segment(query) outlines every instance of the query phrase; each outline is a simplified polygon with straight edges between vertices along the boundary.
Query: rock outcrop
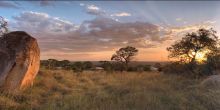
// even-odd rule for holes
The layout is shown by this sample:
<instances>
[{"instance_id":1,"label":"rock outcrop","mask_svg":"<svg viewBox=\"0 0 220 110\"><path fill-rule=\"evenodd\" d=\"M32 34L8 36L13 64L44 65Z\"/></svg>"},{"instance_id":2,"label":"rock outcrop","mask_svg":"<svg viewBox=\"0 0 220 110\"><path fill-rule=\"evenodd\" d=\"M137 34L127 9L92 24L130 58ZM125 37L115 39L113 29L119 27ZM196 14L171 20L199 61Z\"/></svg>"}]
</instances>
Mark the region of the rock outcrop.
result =
<instances>
[{"instance_id":1,"label":"rock outcrop","mask_svg":"<svg viewBox=\"0 0 220 110\"><path fill-rule=\"evenodd\" d=\"M203 81L202 80L201 86L209 89L220 89L220 75L213 75L209 77Z\"/></svg>"},{"instance_id":2,"label":"rock outcrop","mask_svg":"<svg viewBox=\"0 0 220 110\"><path fill-rule=\"evenodd\" d=\"M2 37L0 37L0 88L7 91L13 91L23 89L27 87L32 85L34 79L38 72L40 64L40 50L37 43L37 40L26 33L22 31L14 31L16 32L11 32L7 34Z\"/></svg>"}]
</instances>

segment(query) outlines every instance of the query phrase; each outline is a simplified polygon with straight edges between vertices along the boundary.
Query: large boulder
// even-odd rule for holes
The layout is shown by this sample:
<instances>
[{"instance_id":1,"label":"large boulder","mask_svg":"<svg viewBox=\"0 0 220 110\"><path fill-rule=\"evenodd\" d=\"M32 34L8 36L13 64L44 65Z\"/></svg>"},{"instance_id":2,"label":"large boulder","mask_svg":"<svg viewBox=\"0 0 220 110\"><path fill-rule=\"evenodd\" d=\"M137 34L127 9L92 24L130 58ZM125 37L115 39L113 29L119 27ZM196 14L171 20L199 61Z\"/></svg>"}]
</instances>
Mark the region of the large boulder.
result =
<instances>
[{"instance_id":1,"label":"large boulder","mask_svg":"<svg viewBox=\"0 0 220 110\"><path fill-rule=\"evenodd\" d=\"M201 86L202 86L209 89L220 89L220 75L213 75L209 77L203 81L202 80Z\"/></svg>"},{"instance_id":2,"label":"large boulder","mask_svg":"<svg viewBox=\"0 0 220 110\"><path fill-rule=\"evenodd\" d=\"M0 88L3 90L9 91L13 91L17 90L24 89L27 87L32 85L34 79L38 72L40 64L40 50L37 43L37 40L26 33L22 31L14 31L16 32L11 32L7 34L2 37L0 37Z\"/></svg>"}]
</instances>

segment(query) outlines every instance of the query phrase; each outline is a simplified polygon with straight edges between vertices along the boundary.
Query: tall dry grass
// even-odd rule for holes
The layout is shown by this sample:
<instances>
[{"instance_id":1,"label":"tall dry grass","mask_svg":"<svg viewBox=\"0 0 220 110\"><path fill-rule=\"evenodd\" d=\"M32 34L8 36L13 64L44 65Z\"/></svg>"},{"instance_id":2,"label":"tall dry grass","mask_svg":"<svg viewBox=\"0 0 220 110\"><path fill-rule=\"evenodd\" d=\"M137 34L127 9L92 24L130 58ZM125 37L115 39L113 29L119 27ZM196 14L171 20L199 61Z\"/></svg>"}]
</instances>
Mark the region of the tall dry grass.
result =
<instances>
[{"instance_id":1,"label":"tall dry grass","mask_svg":"<svg viewBox=\"0 0 220 110\"><path fill-rule=\"evenodd\" d=\"M152 72L140 73L114 73L110 74L103 72L84 72L79 75L71 71L59 70L48 70L42 69L39 73L34 83L34 86L24 91L19 93L9 94L1 94L0 99L0 109L4 109L35 110L220 110L220 90L209 90L202 88L198 86L201 80L197 80L187 79L180 76L170 75L166 75L159 73Z\"/></svg>"}]
</instances>

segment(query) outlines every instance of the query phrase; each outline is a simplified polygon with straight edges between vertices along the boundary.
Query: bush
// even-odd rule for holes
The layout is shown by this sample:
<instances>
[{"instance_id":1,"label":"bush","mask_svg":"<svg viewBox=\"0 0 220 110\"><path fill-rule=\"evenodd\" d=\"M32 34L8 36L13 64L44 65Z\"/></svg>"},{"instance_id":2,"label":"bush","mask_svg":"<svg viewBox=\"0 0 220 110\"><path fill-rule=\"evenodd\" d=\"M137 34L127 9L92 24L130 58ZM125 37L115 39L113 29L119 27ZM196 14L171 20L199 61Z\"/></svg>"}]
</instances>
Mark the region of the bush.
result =
<instances>
[{"instance_id":1,"label":"bush","mask_svg":"<svg viewBox=\"0 0 220 110\"><path fill-rule=\"evenodd\" d=\"M137 67L128 67L127 71L132 72L137 71Z\"/></svg>"},{"instance_id":2,"label":"bush","mask_svg":"<svg viewBox=\"0 0 220 110\"><path fill-rule=\"evenodd\" d=\"M197 77L199 77L204 76L213 75L213 67L211 65L207 64L200 64L202 65L197 65L196 71L197 75Z\"/></svg>"},{"instance_id":3,"label":"bush","mask_svg":"<svg viewBox=\"0 0 220 110\"><path fill-rule=\"evenodd\" d=\"M205 76L212 75L214 74L214 69L212 63L197 64L195 63L184 63L174 62L169 64L168 64L163 67L162 69L165 74L174 74L186 76L192 78L197 78Z\"/></svg>"},{"instance_id":4,"label":"bush","mask_svg":"<svg viewBox=\"0 0 220 110\"><path fill-rule=\"evenodd\" d=\"M151 65L144 65L144 69L143 67L144 71L151 71Z\"/></svg>"},{"instance_id":5,"label":"bush","mask_svg":"<svg viewBox=\"0 0 220 110\"><path fill-rule=\"evenodd\" d=\"M208 67L209 66L212 70L212 72L213 72L219 68L220 68L220 55L219 54L217 55L212 56L214 55L208 55L206 63ZM217 73L212 73L215 74Z\"/></svg>"},{"instance_id":6,"label":"bush","mask_svg":"<svg viewBox=\"0 0 220 110\"><path fill-rule=\"evenodd\" d=\"M134 72L138 72L151 71L150 67L152 66L148 65L137 65L139 66L134 66L128 67L128 70L126 71Z\"/></svg>"},{"instance_id":7,"label":"bush","mask_svg":"<svg viewBox=\"0 0 220 110\"><path fill-rule=\"evenodd\" d=\"M114 71L113 64L111 62L107 61L100 61L100 65L99 66L103 68L104 68L105 71L109 73L112 73Z\"/></svg>"},{"instance_id":8,"label":"bush","mask_svg":"<svg viewBox=\"0 0 220 110\"><path fill-rule=\"evenodd\" d=\"M85 61L87 62L83 62L83 67L85 70L89 70L93 68L93 63L89 61Z\"/></svg>"},{"instance_id":9,"label":"bush","mask_svg":"<svg viewBox=\"0 0 220 110\"><path fill-rule=\"evenodd\" d=\"M178 62L171 62L173 63L166 64L166 65L162 67L163 72L166 74L186 74L184 73L189 72L189 68L187 66L189 65L185 64L182 64Z\"/></svg>"},{"instance_id":10,"label":"bush","mask_svg":"<svg viewBox=\"0 0 220 110\"><path fill-rule=\"evenodd\" d=\"M158 69L159 72L163 71L162 70L162 65L160 63L156 63L155 62L154 67Z\"/></svg>"},{"instance_id":11,"label":"bush","mask_svg":"<svg viewBox=\"0 0 220 110\"><path fill-rule=\"evenodd\" d=\"M72 66L72 70L75 72L83 72L84 68L83 67L83 63L81 62L75 62Z\"/></svg>"},{"instance_id":12,"label":"bush","mask_svg":"<svg viewBox=\"0 0 220 110\"><path fill-rule=\"evenodd\" d=\"M121 72L125 70L126 68L122 63L114 62L113 64L112 62L112 67L114 71L121 71Z\"/></svg>"},{"instance_id":13,"label":"bush","mask_svg":"<svg viewBox=\"0 0 220 110\"><path fill-rule=\"evenodd\" d=\"M204 63L204 64L197 65L198 75L201 76L206 76L210 75L217 74L219 73L216 73L216 69L217 71L219 67L220 69L220 55L210 55L207 57L207 61L205 62Z\"/></svg>"}]
</instances>

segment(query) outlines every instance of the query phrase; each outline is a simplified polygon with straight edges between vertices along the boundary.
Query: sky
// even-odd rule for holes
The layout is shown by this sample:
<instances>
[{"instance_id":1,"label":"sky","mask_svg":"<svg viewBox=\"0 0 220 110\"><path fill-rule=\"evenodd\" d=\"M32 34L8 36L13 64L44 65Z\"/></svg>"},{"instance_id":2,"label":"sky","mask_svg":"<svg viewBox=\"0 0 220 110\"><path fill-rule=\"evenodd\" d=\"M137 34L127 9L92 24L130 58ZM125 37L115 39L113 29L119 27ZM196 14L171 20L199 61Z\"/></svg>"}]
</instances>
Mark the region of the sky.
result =
<instances>
[{"instance_id":1,"label":"sky","mask_svg":"<svg viewBox=\"0 0 220 110\"><path fill-rule=\"evenodd\" d=\"M0 1L0 16L4 17L8 23L10 31L25 31L29 34L37 39L41 50L41 59L47 59L51 58L60 60L83 61L93 61L110 60L113 53L121 47L130 46L136 47L139 51L138 55L134 59L138 61L169 61L166 48L176 41L180 40L186 33L198 30L200 28L212 28L218 32L220 32L220 22L218 21L220 18L220 1L54 1L41 0L37 1Z\"/></svg>"}]
</instances>

